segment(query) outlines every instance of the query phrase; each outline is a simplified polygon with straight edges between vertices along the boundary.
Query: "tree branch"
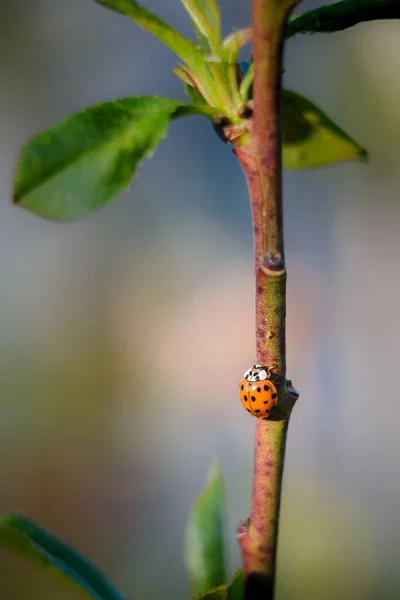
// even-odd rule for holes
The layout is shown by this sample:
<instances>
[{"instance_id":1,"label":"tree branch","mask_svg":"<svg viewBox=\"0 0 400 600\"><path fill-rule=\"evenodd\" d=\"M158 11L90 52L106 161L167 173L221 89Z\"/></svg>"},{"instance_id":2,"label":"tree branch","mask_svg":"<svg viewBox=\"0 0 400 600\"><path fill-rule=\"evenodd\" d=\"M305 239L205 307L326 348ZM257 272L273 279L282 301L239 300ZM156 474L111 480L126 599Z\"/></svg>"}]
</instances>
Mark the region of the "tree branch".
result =
<instances>
[{"instance_id":1,"label":"tree branch","mask_svg":"<svg viewBox=\"0 0 400 600\"><path fill-rule=\"evenodd\" d=\"M286 271L285 267L282 210L282 159L280 101L283 41L288 17L297 0L253 0L254 59L255 71L253 128L247 145L235 148L235 153L244 171L247 180L252 208L254 235L254 259L256 279L256 335L257 363L273 369L280 403L270 419L257 419L256 430L255 464L251 514L250 519L240 524L238 530L238 540L241 548L246 579L246 598L254 600L259 597L265 600L273 597L274 587L280 500L286 436L290 413L296 398L287 396L286 375L285 325L286 313Z\"/></svg>"}]
</instances>

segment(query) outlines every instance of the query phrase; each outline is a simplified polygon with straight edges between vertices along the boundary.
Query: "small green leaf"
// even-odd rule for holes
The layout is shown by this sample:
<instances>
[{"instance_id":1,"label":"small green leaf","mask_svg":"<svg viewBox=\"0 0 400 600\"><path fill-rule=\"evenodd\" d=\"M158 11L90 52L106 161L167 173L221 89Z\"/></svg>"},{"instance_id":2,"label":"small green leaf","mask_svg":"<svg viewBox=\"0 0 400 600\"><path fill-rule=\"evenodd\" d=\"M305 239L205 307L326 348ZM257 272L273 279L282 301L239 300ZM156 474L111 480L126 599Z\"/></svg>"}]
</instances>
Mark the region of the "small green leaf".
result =
<instances>
[{"instance_id":1,"label":"small green leaf","mask_svg":"<svg viewBox=\"0 0 400 600\"><path fill-rule=\"evenodd\" d=\"M248 28L244 29L235 31L223 40L223 47L226 53L226 59L229 63L236 62L237 58L242 47L248 43L252 41L253 35L253 28Z\"/></svg>"},{"instance_id":2,"label":"small green leaf","mask_svg":"<svg viewBox=\"0 0 400 600\"><path fill-rule=\"evenodd\" d=\"M254 70L254 62L248 63L241 62L240 65L243 74L243 78L240 84L240 95L242 98L244 103L246 103L252 98L253 94ZM247 69L243 65L248 65ZM242 69L245 68L245 70Z\"/></svg>"},{"instance_id":3,"label":"small green leaf","mask_svg":"<svg viewBox=\"0 0 400 600\"><path fill-rule=\"evenodd\" d=\"M222 475L218 464L214 463L209 470L207 484L205 488L192 507L186 529L185 550L185 562L188 570L193 596L206 590L219 586L225 581L225 554L224 537L225 515L224 490Z\"/></svg>"},{"instance_id":4,"label":"small green leaf","mask_svg":"<svg viewBox=\"0 0 400 600\"><path fill-rule=\"evenodd\" d=\"M193 42L183 36L161 19L143 7L134 0L94 0L99 4L131 18L141 27L156 37L184 61L193 72L198 80L203 95L209 104L217 106L219 102L215 87L203 55Z\"/></svg>"},{"instance_id":5,"label":"small green leaf","mask_svg":"<svg viewBox=\"0 0 400 600\"><path fill-rule=\"evenodd\" d=\"M220 41L221 33L221 24L219 8L216 0L197 0L198 4L200 8L205 14L207 16L207 20L213 32L216 39Z\"/></svg>"},{"instance_id":6,"label":"small green leaf","mask_svg":"<svg viewBox=\"0 0 400 600\"><path fill-rule=\"evenodd\" d=\"M204 105L204 100L200 93L196 88L189 84L185 84L185 89L186 93L193 105Z\"/></svg>"},{"instance_id":7,"label":"small green leaf","mask_svg":"<svg viewBox=\"0 0 400 600\"><path fill-rule=\"evenodd\" d=\"M334 4L328 4L300 15L298 15L291 19L287 26L286 35L286 39L297 34L312 33L328 33L342 30L356 25L362 22L386 19L400 19L400 4L399 0L344 0Z\"/></svg>"},{"instance_id":8,"label":"small green leaf","mask_svg":"<svg viewBox=\"0 0 400 600\"><path fill-rule=\"evenodd\" d=\"M366 160L367 154L361 147L309 100L293 91L283 90L282 95L282 128L283 150L283 166L287 169L307 169L321 167L354 160Z\"/></svg>"},{"instance_id":9,"label":"small green leaf","mask_svg":"<svg viewBox=\"0 0 400 600\"><path fill-rule=\"evenodd\" d=\"M163 98L141 97L122 99L94 106L71 116L51 129L40 134L27 144L21 155L15 177L14 199L17 204L47 219L64 221L77 219L91 213L112 200L128 185L137 168L146 156L150 154L166 134L170 120L184 115L200 113L207 114L214 113L216 109L204 106L195 107L176 101Z\"/></svg>"},{"instance_id":10,"label":"small green leaf","mask_svg":"<svg viewBox=\"0 0 400 600\"><path fill-rule=\"evenodd\" d=\"M215 0L181 0L182 3L200 34L207 40L212 50L218 52L221 40L220 23L220 19L219 10Z\"/></svg>"},{"instance_id":11,"label":"small green leaf","mask_svg":"<svg viewBox=\"0 0 400 600\"><path fill-rule=\"evenodd\" d=\"M28 518L21 516L9 516L0 518L0 545L4 546L19 555L54 571L58 571L78 585L84 592L96 600L124 600L124 596L102 572L73 548L58 539L53 535L40 527Z\"/></svg>"},{"instance_id":12,"label":"small green leaf","mask_svg":"<svg viewBox=\"0 0 400 600\"><path fill-rule=\"evenodd\" d=\"M184 67L184 66L180 64L178 68L173 69L174 74L183 81L186 93L190 100L192 104L196 105L205 106L207 105L206 101L200 92L198 91L196 82ZM211 109L212 114L224 114L224 111L217 109Z\"/></svg>"},{"instance_id":13,"label":"small green leaf","mask_svg":"<svg viewBox=\"0 0 400 600\"><path fill-rule=\"evenodd\" d=\"M206 591L195 596L192 600L229 600L229 591L227 585L223 585L207 590Z\"/></svg>"},{"instance_id":14,"label":"small green leaf","mask_svg":"<svg viewBox=\"0 0 400 600\"><path fill-rule=\"evenodd\" d=\"M244 600L244 573L242 569L239 569L233 576L231 580L228 585L229 589L229 600Z\"/></svg>"},{"instance_id":15,"label":"small green leaf","mask_svg":"<svg viewBox=\"0 0 400 600\"><path fill-rule=\"evenodd\" d=\"M179 67L172 69L172 72L187 85L192 86L192 81L187 71L186 71L182 65L179 66Z\"/></svg>"}]
</instances>

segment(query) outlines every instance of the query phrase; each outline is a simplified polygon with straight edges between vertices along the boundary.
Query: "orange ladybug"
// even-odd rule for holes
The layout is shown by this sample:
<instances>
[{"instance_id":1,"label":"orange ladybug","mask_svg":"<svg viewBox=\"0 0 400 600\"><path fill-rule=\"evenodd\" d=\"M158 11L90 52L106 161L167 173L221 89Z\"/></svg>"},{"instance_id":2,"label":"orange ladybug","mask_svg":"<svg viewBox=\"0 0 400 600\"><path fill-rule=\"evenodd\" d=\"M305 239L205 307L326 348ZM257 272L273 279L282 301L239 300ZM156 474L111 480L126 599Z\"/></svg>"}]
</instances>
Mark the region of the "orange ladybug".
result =
<instances>
[{"instance_id":1,"label":"orange ladybug","mask_svg":"<svg viewBox=\"0 0 400 600\"><path fill-rule=\"evenodd\" d=\"M247 370L244 374L239 384L239 390L241 403L247 411L257 418L264 418L269 417L278 403L278 395L277 390L274 384L271 380L271 373L267 367L259 365L253 365L253 367Z\"/></svg>"}]
</instances>

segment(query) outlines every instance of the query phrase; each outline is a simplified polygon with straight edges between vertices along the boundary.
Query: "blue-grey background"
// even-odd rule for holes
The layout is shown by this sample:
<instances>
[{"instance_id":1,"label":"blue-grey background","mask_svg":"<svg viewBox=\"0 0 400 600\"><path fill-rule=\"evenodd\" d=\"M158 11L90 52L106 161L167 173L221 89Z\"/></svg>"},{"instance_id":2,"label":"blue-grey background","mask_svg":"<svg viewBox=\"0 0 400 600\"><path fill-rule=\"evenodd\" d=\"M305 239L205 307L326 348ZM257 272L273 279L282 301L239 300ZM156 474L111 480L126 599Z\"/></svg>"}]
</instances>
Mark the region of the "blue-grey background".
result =
<instances>
[{"instance_id":1,"label":"blue-grey background","mask_svg":"<svg viewBox=\"0 0 400 600\"><path fill-rule=\"evenodd\" d=\"M65 225L46 222L11 204L13 170L22 146L34 133L91 104L127 95L153 94L184 99L183 88L170 70L177 64L174 55L132 22L87 0L0 0L0 514L20 509L80 548L110 574L132 600L182 599L190 597L182 557L184 525L191 501L201 489L209 463L218 456L225 474L229 517L229 574L241 564L235 538L235 523L248 514L251 493L254 421L239 407L236 383L254 357L251 219L245 181L229 147L222 144L204 119L196 117L175 122L152 159L144 164L130 190L105 209L80 222ZM293 414L288 441L279 554L279 599L386 599L399 597L400 488L399 393L396 376L399 363L400 247L400 133L399 22L379 22L328 36L297 37L287 44L285 85L314 100L370 153L370 165L353 164L311 172L285 174L285 224L288 272L288 368L302 397ZM0 596L5 599L73 600L77 591L0 550ZM189 19L178 0L142 0L144 5L190 36ZM220 0L224 32L250 25L250 1ZM317 5L303 2L302 11Z\"/></svg>"}]
</instances>

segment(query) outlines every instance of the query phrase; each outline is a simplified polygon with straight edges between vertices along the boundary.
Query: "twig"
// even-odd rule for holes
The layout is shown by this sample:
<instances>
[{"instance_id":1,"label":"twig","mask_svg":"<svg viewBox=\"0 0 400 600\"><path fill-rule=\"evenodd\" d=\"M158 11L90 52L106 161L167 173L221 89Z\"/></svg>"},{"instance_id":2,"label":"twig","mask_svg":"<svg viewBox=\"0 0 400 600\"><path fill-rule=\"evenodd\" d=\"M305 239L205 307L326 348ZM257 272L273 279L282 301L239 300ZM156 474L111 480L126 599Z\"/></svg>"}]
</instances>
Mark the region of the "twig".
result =
<instances>
[{"instance_id":1,"label":"twig","mask_svg":"<svg viewBox=\"0 0 400 600\"><path fill-rule=\"evenodd\" d=\"M254 86L254 109L252 133L247 145L235 148L235 153L244 171L248 185L253 215L256 291L256 337L257 363L272 368L277 382L279 405L271 418L257 420L256 429L255 464L251 514L250 519L238 526L238 540L241 548L246 579L246 598L267 600L273 597L274 586L280 500L286 436L290 413L297 394L287 395L285 337L286 297L286 282L282 214L282 154L280 128L280 95L283 39L288 17L297 0L253 0L254 54L255 71Z\"/></svg>"}]
</instances>

